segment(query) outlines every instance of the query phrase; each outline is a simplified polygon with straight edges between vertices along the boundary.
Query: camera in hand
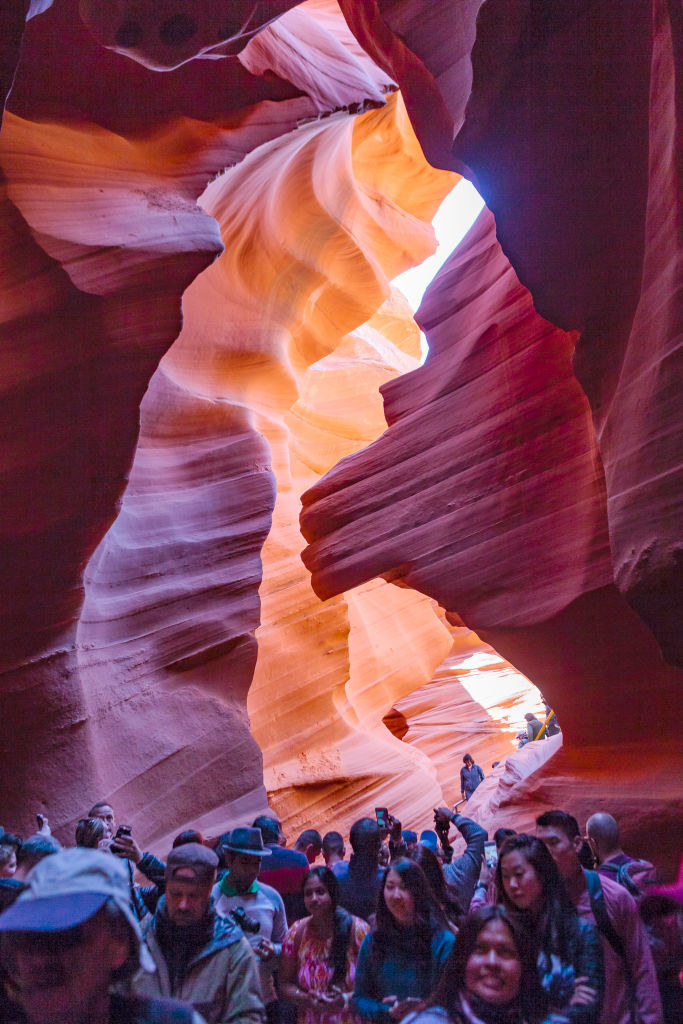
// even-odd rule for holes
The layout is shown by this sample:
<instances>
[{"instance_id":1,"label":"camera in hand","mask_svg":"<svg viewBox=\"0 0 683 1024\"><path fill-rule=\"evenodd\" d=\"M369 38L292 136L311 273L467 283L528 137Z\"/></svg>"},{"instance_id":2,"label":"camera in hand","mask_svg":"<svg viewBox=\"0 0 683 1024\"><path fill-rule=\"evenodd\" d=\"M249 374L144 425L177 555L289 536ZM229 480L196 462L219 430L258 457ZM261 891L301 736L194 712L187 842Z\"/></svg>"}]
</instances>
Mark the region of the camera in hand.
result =
<instances>
[{"instance_id":1,"label":"camera in hand","mask_svg":"<svg viewBox=\"0 0 683 1024\"><path fill-rule=\"evenodd\" d=\"M242 929L246 933L257 934L260 930L260 922L248 916L243 907L238 907L230 910L230 915L233 919Z\"/></svg>"},{"instance_id":2,"label":"camera in hand","mask_svg":"<svg viewBox=\"0 0 683 1024\"><path fill-rule=\"evenodd\" d=\"M118 827L114 838L119 838L123 836L130 837L132 833L132 826L122 825Z\"/></svg>"}]
</instances>

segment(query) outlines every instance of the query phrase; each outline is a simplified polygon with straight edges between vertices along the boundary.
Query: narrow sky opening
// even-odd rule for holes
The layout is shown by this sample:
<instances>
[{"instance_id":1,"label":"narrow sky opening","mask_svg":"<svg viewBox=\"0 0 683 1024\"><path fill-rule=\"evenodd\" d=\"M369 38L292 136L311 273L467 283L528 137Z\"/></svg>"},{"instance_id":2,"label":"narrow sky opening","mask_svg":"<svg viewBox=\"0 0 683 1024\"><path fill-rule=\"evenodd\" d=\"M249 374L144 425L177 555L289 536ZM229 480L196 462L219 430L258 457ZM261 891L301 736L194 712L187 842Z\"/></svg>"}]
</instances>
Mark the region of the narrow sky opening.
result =
<instances>
[{"instance_id":1,"label":"narrow sky opening","mask_svg":"<svg viewBox=\"0 0 683 1024\"><path fill-rule=\"evenodd\" d=\"M413 310L417 310L427 287L445 261L469 230L484 205L484 201L470 182L463 177L444 200L436 214L433 221L437 242L437 251L420 265L407 271L395 278L393 282L407 298ZM422 362L426 357L428 348L423 334L422 339Z\"/></svg>"}]
</instances>

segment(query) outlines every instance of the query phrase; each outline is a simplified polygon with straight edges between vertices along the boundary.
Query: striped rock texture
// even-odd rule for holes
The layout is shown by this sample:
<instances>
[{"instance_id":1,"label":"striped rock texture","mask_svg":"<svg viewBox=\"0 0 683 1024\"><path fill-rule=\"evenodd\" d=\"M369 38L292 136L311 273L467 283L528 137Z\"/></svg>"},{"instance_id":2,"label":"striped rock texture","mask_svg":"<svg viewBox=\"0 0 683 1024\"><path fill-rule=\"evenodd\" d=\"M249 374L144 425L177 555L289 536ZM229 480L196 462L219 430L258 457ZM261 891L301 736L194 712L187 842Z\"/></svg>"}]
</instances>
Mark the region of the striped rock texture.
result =
<instances>
[{"instance_id":1,"label":"striped rock texture","mask_svg":"<svg viewBox=\"0 0 683 1024\"><path fill-rule=\"evenodd\" d=\"M0 720L12 743L3 745L2 825L28 831L36 811L47 811L65 839L89 803L104 796L158 850L191 821L210 833L248 820L270 800L292 831L309 824L343 827L375 805L390 804L408 824L427 825L432 803L453 797L463 740L486 763L509 751L513 719L536 699L522 673L557 707L565 740L508 754L472 802L481 820L529 823L537 808L567 801L577 813L609 808L664 856L674 856L669 823L681 804L675 788L680 586L676 269L679 191L676 177L672 7L663 0L636 0L625 20L619 4L529 4L527 0L328 0L210 3L206 0L20 0L0 10L0 97L6 103L0 139L2 516L0 535ZM431 349L421 366L418 330L390 279L433 251L432 216L460 172L474 179L489 207L431 284L418 315ZM657 736L657 753L642 766L635 752L644 734ZM495 658L480 681L476 659Z\"/></svg>"},{"instance_id":2,"label":"striped rock texture","mask_svg":"<svg viewBox=\"0 0 683 1024\"><path fill-rule=\"evenodd\" d=\"M450 637L429 599L376 582L333 602L319 602L299 557L298 494L342 456L373 440L385 425L377 385L417 365L419 335L409 310L388 280L433 251L432 215L458 177L426 166L402 106L382 98L391 81L371 64L331 6L315 3L266 29L243 54L243 64L205 64L160 77L96 46L65 4L30 22L0 143L12 275L4 276L8 437L5 503L3 721L14 734L12 791L3 796L3 819L28 830L33 810L45 810L65 839L90 802L105 796L142 839L160 848L190 820L211 834L265 809L267 793L294 824L317 808L301 795L324 790L323 809L347 823L367 801L381 803L398 776L406 779L396 798L407 806L435 803L441 792L428 759L390 736L381 719L392 702L429 677L450 647ZM99 72L74 102L83 69L65 69L55 42L58 35ZM377 113L315 120L316 113L347 105L378 107ZM312 76L298 61L308 27L313 67L331 67ZM57 119L49 83L62 74L65 112ZM221 69L233 109L216 116ZM377 641L376 632L401 620L400 637Z\"/></svg>"}]
</instances>

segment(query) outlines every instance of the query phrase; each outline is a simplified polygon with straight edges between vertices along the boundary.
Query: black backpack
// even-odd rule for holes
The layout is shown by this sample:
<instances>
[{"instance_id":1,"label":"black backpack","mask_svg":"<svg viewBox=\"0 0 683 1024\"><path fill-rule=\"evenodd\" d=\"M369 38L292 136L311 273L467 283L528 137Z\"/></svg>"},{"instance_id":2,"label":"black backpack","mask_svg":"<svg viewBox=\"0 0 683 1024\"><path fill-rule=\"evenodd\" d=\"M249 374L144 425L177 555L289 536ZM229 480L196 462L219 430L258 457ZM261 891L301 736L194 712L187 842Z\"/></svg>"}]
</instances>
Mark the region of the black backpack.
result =
<instances>
[{"instance_id":1,"label":"black backpack","mask_svg":"<svg viewBox=\"0 0 683 1024\"><path fill-rule=\"evenodd\" d=\"M647 887L657 882L656 870L653 864L646 860L634 860L618 865L608 861L600 865L600 872L604 873L609 872L609 876L622 886L639 902L647 891Z\"/></svg>"}]
</instances>

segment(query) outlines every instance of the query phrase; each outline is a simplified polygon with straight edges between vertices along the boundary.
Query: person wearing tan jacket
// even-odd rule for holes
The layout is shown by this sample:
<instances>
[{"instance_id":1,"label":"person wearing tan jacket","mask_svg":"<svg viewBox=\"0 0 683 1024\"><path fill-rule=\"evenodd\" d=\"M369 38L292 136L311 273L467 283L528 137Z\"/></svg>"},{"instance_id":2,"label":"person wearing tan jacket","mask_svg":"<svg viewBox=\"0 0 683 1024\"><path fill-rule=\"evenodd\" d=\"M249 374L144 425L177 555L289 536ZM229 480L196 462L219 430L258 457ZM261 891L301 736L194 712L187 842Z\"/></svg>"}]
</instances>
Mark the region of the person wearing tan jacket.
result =
<instances>
[{"instance_id":1,"label":"person wearing tan jacket","mask_svg":"<svg viewBox=\"0 0 683 1024\"><path fill-rule=\"evenodd\" d=\"M155 966L154 972L139 971L134 980L133 990L141 995L170 996L187 1002L211 1024L265 1024L265 1014L255 955L237 924L216 914L210 892L215 882L218 859L212 851L202 845L190 843L173 849L167 858L165 895L159 900L155 914L146 916L141 925L143 939Z\"/></svg>"}]
</instances>

